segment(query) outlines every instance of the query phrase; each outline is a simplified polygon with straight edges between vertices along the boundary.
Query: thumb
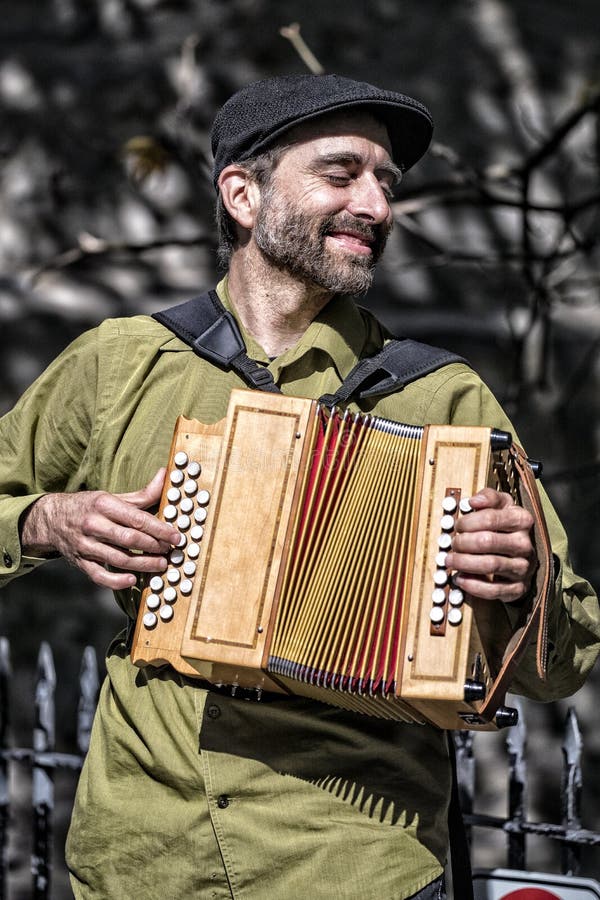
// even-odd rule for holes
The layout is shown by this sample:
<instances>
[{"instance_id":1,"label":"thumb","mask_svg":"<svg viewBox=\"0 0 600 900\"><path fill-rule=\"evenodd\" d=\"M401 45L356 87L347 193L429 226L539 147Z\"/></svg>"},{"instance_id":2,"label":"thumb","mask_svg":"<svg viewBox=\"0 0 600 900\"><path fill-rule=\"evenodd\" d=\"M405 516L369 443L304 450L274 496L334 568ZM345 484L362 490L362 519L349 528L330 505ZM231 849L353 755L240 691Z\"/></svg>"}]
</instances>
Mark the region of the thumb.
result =
<instances>
[{"instance_id":1,"label":"thumb","mask_svg":"<svg viewBox=\"0 0 600 900\"><path fill-rule=\"evenodd\" d=\"M144 487L137 491L124 493L118 495L124 501L141 509L151 506L160 500L166 472L166 467L161 467L150 481Z\"/></svg>"}]
</instances>

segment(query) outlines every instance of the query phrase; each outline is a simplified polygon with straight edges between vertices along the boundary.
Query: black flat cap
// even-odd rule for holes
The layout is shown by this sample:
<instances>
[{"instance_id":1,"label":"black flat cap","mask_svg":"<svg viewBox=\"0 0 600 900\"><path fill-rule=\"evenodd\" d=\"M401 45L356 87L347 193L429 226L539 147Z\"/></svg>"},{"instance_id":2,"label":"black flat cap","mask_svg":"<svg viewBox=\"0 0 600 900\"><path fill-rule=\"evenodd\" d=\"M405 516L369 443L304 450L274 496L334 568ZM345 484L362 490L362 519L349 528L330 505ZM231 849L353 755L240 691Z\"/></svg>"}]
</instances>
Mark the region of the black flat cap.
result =
<instances>
[{"instance_id":1,"label":"black flat cap","mask_svg":"<svg viewBox=\"0 0 600 900\"><path fill-rule=\"evenodd\" d=\"M324 114L340 110L359 108L368 110L387 127L392 147L392 159L404 172L416 163L426 151L431 139L433 128L432 118L426 107L410 97L337 75L307 75L277 77L252 83L235 94L225 103L216 116L211 136L214 165L213 175L215 186L222 170L229 164L250 159L266 149L291 127Z\"/></svg>"}]
</instances>

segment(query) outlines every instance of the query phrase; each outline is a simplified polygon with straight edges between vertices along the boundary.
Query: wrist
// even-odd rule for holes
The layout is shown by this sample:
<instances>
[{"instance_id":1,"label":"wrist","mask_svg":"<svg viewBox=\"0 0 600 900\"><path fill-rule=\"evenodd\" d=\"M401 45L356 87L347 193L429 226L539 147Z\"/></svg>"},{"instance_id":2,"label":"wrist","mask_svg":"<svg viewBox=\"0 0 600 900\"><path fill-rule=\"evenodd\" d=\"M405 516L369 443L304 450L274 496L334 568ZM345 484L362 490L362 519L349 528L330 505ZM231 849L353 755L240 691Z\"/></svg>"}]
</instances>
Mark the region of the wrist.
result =
<instances>
[{"instance_id":1,"label":"wrist","mask_svg":"<svg viewBox=\"0 0 600 900\"><path fill-rule=\"evenodd\" d=\"M46 494L36 500L22 515L20 525L21 546L23 555L28 555L47 558L60 555L57 547L54 542L55 529L51 527L52 517L51 511L55 495Z\"/></svg>"}]
</instances>

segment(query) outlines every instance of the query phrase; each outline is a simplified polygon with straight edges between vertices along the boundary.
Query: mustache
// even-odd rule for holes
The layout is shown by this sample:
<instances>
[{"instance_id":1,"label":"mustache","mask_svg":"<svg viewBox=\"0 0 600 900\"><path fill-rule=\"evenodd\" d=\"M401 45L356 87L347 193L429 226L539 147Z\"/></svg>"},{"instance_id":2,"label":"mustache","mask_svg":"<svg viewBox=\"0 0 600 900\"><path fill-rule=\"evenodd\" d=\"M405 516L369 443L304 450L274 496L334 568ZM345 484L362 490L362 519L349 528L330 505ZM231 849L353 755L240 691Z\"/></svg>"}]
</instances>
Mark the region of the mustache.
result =
<instances>
[{"instance_id":1,"label":"mustache","mask_svg":"<svg viewBox=\"0 0 600 900\"><path fill-rule=\"evenodd\" d=\"M324 237L328 234L336 231L348 229L371 243L374 258L377 259L382 253L394 223L370 224L347 213L328 216L321 223L319 236Z\"/></svg>"}]
</instances>

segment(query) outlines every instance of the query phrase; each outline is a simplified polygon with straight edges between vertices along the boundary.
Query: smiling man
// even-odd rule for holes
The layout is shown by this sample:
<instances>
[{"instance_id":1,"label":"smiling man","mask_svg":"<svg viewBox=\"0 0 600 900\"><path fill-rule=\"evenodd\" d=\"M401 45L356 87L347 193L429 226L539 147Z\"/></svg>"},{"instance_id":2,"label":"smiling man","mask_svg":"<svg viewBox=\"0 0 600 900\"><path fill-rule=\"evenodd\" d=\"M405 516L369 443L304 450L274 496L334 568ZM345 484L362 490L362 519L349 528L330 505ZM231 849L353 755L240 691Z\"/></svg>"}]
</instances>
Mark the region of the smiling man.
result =
<instances>
[{"instance_id":1,"label":"smiling man","mask_svg":"<svg viewBox=\"0 0 600 900\"><path fill-rule=\"evenodd\" d=\"M434 728L373 719L299 698L265 695L259 703L184 677L169 668L136 670L130 660L128 639L122 634L111 646L89 753L79 786L66 852L76 898L204 897L252 900L394 900L443 898L450 769L445 734ZM426 152L432 129L429 111L412 98L337 76L298 76L255 83L233 96L218 114L213 132L220 254L229 271L216 290L222 304L236 319L250 359L285 394L316 398L336 391L359 360L374 355L389 338L380 324L347 296L366 291L392 225L390 198L401 176ZM140 574L164 571L180 533L149 513L159 499L174 421L181 414L209 423L224 417L231 389L244 386L237 372L215 367L154 319L142 316L105 322L69 347L1 422L0 519L4 582L59 553L98 584L110 587L127 615L135 618ZM530 536L532 518L508 496L485 488L471 499L473 512L463 518L447 561L462 589L502 607L510 624L528 604L536 559ZM571 693L581 685L597 654L600 641L598 606L590 586L568 567L566 538L549 504L544 502L557 563L549 623L550 664L547 682L538 681L533 654L525 655L513 686L542 700ZM454 361L393 394L368 402L369 411L402 422L512 427L489 391L467 365ZM240 541L252 541L252 523Z\"/></svg>"}]
</instances>

